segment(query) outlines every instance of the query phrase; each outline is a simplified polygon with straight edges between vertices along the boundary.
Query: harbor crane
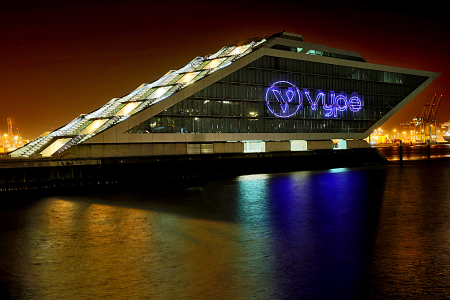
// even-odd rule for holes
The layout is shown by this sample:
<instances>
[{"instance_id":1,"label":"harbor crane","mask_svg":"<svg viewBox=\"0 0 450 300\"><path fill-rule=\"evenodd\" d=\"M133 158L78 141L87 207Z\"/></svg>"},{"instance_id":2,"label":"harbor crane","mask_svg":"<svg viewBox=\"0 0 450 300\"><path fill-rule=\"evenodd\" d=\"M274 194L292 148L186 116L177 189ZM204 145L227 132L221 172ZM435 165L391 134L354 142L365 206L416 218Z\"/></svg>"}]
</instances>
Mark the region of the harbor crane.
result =
<instances>
[{"instance_id":1,"label":"harbor crane","mask_svg":"<svg viewBox=\"0 0 450 300\"><path fill-rule=\"evenodd\" d=\"M415 129L416 141L417 139L417 135L420 137L419 140L424 143L428 136L432 140L433 135L432 130L434 124L434 135L437 139L437 128L436 119L440 104L441 103L442 95L438 96L434 95L430 103L426 103L423 108L419 116L412 119L415 125Z\"/></svg>"}]
</instances>

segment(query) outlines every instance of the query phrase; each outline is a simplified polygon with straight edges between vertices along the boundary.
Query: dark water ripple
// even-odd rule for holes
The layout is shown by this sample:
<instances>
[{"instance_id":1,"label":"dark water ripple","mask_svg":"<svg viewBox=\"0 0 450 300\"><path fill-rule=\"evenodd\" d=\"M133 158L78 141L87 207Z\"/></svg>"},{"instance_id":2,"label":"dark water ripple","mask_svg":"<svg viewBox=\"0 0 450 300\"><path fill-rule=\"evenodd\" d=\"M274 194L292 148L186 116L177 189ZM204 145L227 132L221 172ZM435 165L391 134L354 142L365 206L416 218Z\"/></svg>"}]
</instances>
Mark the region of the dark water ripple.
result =
<instances>
[{"instance_id":1,"label":"dark water ripple","mask_svg":"<svg viewBox=\"0 0 450 300\"><path fill-rule=\"evenodd\" d=\"M220 181L185 184L175 181L163 186L134 186L106 191L42 197L33 197L20 201L2 199L0 209L0 297L13 299L357 299L450 299L450 189L446 186L450 176L450 161L443 159L427 164L421 161L377 167L242 176Z\"/></svg>"}]
</instances>

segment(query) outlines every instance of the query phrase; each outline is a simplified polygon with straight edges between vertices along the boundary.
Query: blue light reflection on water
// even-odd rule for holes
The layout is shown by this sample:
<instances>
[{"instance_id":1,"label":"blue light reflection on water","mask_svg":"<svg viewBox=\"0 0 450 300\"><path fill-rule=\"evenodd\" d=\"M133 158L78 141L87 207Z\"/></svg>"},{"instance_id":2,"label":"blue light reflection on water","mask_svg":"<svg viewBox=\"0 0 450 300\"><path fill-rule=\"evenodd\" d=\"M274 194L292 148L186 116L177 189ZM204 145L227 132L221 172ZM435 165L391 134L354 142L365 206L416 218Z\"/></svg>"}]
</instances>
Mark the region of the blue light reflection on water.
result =
<instances>
[{"instance_id":1,"label":"blue light reflection on water","mask_svg":"<svg viewBox=\"0 0 450 300\"><path fill-rule=\"evenodd\" d=\"M271 273L276 279L272 287L274 296L293 297L300 295L309 297L324 296L333 294L337 297L347 297L360 294L365 285L364 271L365 265L365 252L364 245L370 238L367 234L367 217L366 213L371 205L368 200L373 199L375 188L382 188L377 180L368 176L364 170L333 169L328 171L294 173L289 175L273 175L260 178L251 176L247 180L239 179L239 188L245 190L239 200L247 203L249 197L259 205L244 205L245 214L258 215L258 229L266 228L265 237L270 236Z\"/></svg>"}]
</instances>

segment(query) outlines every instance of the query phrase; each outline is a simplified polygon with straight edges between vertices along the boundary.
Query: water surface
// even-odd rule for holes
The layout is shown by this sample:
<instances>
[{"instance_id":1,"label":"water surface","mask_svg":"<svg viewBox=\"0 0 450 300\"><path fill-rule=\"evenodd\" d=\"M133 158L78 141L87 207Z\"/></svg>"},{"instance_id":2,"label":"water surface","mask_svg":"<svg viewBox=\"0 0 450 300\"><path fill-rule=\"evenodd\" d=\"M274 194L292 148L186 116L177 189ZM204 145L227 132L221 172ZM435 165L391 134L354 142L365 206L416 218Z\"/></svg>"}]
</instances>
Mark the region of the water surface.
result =
<instances>
[{"instance_id":1,"label":"water surface","mask_svg":"<svg viewBox=\"0 0 450 300\"><path fill-rule=\"evenodd\" d=\"M402 148L403 156L403 160L425 160L428 158L427 153L427 146L423 144L411 145L405 143ZM446 143L436 144L430 145L430 159L445 158L450 158L450 144ZM394 146L382 147L376 147L389 161L398 161L400 157L399 154L399 149L400 149L398 145L392 145Z\"/></svg>"},{"instance_id":2,"label":"water surface","mask_svg":"<svg viewBox=\"0 0 450 300\"><path fill-rule=\"evenodd\" d=\"M0 296L11 299L296 299L450 299L450 191L447 186L450 175L450 160L435 160L429 165L422 161L376 167L252 175L207 182L186 183L175 181L162 185L131 186L94 192L33 197L20 201L2 199L0 214Z\"/></svg>"}]
</instances>

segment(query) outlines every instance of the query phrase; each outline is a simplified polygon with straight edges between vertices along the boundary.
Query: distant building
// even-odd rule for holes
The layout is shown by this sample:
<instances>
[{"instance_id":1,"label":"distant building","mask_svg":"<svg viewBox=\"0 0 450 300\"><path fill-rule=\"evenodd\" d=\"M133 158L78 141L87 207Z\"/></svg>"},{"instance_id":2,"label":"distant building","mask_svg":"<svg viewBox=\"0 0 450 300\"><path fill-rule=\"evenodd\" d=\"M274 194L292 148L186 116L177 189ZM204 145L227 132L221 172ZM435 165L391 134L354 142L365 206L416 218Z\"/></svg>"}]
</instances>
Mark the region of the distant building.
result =
<instances>
[{"instance_id":1,"label":"distant building","mask_svg":"<svg viewBox=\"0 0 450 300\"><path fill-rule=\"evenodd\" d=\"M126 96L113 99L97 110L79 117L62 127L40 137L11 154L26 157L35 155L77 157L111 157L174 154L273 151L291 151L334 147L332 140L338 140L337 145L342 148L369 147L364 139L440 75L435 73L367 63L358 53L305 42L300 35L283 32L264 38L253 38L224 47L214 54L195 58L181 69L169 72L159 79L149 84L143 84Z\"/></svg>"},{"instance_id":2,"label":"distant building","mask_svg":"<svg viewBox=\"0 0 450 300\"><path fill-rule=\"evenodd\" d=\"M413 122L405 122L400 124L399 131L397 134L397 138L404 140L408 140L413 141L419 140L420 135L421 135L419 131L421 129Z\"/></svg>"},{"instance_id":3,"label":"distant building","mask_svg":"<svg viewBox=\"0 0 450 300\"><path fill-rule=\"evenodd\" d=\"M0 130L0 153L4 153L11 152L21 147L25 144L17 128L16 134L13 134L13 128L12 126L13 122L11 118L7 118L8 129L7 133L3 134L2 135Z\"/></svg>"}]
</instances>

